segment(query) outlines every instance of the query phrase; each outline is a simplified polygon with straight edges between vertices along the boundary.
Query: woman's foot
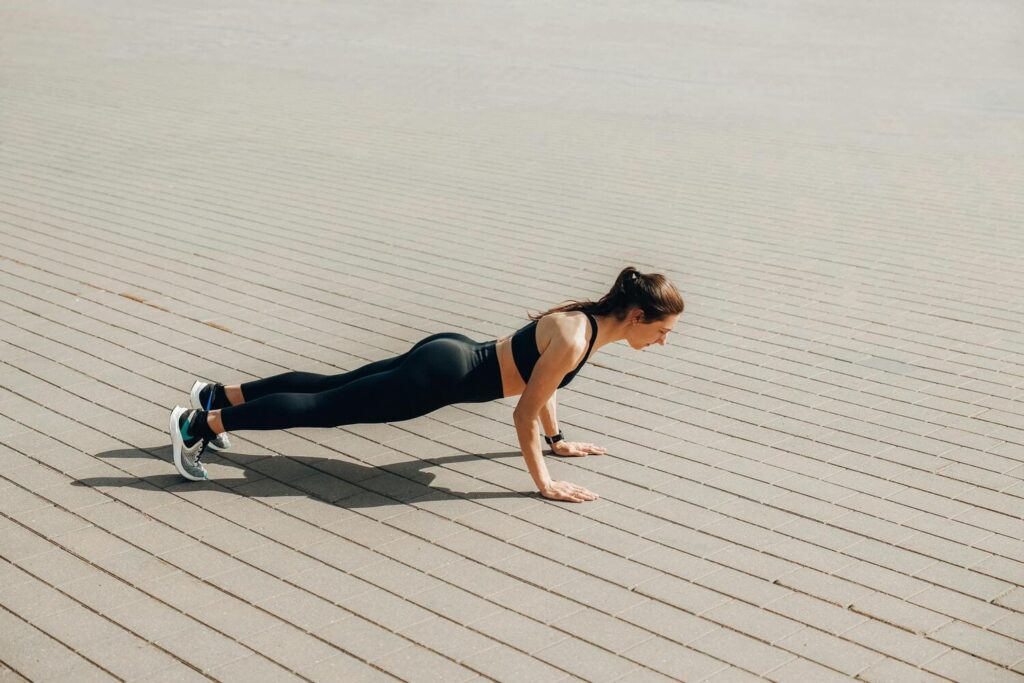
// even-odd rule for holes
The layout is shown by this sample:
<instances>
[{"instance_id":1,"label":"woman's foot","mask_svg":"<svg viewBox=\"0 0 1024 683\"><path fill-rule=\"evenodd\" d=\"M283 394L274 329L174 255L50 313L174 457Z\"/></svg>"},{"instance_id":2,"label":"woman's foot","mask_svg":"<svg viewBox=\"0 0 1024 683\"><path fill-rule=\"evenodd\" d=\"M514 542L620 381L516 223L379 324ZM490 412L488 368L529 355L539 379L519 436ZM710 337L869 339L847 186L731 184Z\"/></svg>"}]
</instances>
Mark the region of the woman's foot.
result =
<instances>
[{"instance_id":1,"label":"woman's foot","mask_svg":"<svg viewBox=\"0 0 1024 683\"><path fill-rule=\"evenodd\" d=\"M187 479L197 481L208 479L208 474L201 461L201 457L206 447L212 441L202 435L210 429L204 424L200 424L197 419L204 419L207 413L197 410L191 410L178 406L171 411L169 429L172 445L174 465L180 474Z\"/></svg>"},{"instance_id":2,"label":"woman's foot","mask_svg":"<svg viewBox=\"0 0 1024 683\"><path fill-rule=\"evenodd\" d=\"M232 405L226 398L223 385L196 380L190 392L190 401L193 408L205 411L216 410ZM214 450L225 450L230 448L231 444L226 432L218 435L209 441L209 447Z\"/></svg>"}]
</instances>

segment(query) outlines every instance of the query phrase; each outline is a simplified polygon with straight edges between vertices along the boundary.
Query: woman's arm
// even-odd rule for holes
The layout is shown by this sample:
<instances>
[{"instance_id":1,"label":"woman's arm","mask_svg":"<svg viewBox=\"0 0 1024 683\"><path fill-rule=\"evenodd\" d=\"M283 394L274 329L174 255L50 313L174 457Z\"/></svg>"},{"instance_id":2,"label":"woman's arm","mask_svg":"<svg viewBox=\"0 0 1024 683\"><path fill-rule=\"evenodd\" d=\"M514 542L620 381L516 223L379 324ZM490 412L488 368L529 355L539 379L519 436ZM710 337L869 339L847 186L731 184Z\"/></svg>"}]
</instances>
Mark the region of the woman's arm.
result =
<instances>
[{"instance_id":1,"label":"woman's arm","mask_svg":"<svg viewBox=\"0 0 1024 683\"><path fill-rule=\"evenodd\" d=\"M575 340L560 336L555 337L541 355L513 414L521 449L528 469L538 489L544 497L579 502L596 499L597 495L582 487L563 481L552 481L545 465L540 445L538 418L542 409L553 397L562 378L575 366L576 361L587 349Z\"/></svg>"}]
</instances>

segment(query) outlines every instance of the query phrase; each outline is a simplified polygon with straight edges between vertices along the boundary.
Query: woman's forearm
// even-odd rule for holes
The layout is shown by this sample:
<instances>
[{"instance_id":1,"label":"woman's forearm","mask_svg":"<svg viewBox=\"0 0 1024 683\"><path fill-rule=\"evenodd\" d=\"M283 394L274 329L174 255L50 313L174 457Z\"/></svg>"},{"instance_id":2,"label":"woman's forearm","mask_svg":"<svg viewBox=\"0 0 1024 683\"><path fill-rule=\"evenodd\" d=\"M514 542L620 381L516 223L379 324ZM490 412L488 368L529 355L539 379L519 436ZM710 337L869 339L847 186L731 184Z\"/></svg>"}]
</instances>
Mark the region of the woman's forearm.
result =
<instances>
[{"instance_id":1,"label":"woman's forearm","mask_svg":"<svg viewBox=\"0 0 1024 683\"><path fill-rule=\"evenodd\" d=\"M558 424L556 414L556 404L555 395L553 395L543 406L540 411L540 420L544 433L549 436L553 436L558 433Z\"/></svg>"},{"instance_id":2,"label":"woman's forearm","mask_svg":"<svg viewBox=\"0 0 1024 683\"><path fill-rule=\"evenodd\" d=\"M540 437L538 423L536 418L514 420L521 448L528 470L538 490L543 491L552 482L546 467L540 445Z\"/></svg>"}]
</instances>

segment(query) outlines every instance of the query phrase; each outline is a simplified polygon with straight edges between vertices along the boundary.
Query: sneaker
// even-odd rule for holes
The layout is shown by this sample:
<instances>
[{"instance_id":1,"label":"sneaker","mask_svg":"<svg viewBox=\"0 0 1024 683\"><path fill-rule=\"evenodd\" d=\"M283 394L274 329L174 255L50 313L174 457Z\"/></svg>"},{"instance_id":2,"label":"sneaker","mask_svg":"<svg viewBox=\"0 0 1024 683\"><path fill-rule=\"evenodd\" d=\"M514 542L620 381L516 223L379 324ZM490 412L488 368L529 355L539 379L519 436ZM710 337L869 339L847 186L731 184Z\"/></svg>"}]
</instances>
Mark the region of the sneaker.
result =
<instances>
[{"instance_id":1,"label":"sneaker","mask_svg":"<svg viewBox=\"0 0 1024 683\"><path fill-rule=\"evenodd\" d=\"M172 444L174 464L179 473L188 480L198 481L208 479L208 474L201 461L201 456L210 441L200 436L194 436L190 434L191 420L199 412L178 406L171 411L169 428Z\"/></svg>"},{"instance_id":2,"label":"sneaker","mask_svg":"<svg viewBox=\"0 0 1024 683\"><path fill-rule=\"evenodd\" d=\"M196 380L193 385L190 394L191 406L196 409L208 411L216 408L212 407L212 400L216 384ZM213 439L209 441L209 447L214 450L225 450L230 448L231 444L227 433L225 432L218 435ZM200 395L206 394L207 401L205 406Z\"/></svg>"}]
</instances>

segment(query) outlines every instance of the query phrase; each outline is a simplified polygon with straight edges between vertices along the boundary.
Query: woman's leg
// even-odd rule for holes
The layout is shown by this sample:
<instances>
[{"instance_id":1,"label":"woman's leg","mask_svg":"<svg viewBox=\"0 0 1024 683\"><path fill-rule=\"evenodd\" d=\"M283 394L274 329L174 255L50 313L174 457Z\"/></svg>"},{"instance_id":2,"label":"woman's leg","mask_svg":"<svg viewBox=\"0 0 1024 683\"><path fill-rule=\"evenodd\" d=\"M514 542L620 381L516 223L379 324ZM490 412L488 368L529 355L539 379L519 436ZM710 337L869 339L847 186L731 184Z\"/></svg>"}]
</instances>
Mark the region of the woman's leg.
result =
<instances>
[{"instance_id":1,"label":"woman's leg","mask_svg":"<svg viewBox=\"0 0 1024 683\"><path fill-rule=\"evenodd\" d=\"M267 378L225 387L225 393L232 407L276 393L319 393L335 389L361 378L396 368L414 351L425 344L436 339L460 336L455 333L439 333L420 340L408 351L398 356L369 363L351 371L333 375L294 371L284 373Z\"/></svg>"},{"instance_id":2,"label":"woman's leg","mask_svg":"<svg viewBox=\"0 0 1024 683\"><path fill-rule=\"evenodd\" d=\"M267 394L239 405L210 412L209 423L214 432L244 430L266 430L299 427L329 427L350 424L400 421L424 415L452 402L453 390L469 370L470 346L460 340L436 338L417 345L403 356L401 361L375 373L364 373L362 368L352 372L361 374L353 378L351 373L345 373L339 386L315 393L285 392Z\"/></svg>"}]
</instances>

